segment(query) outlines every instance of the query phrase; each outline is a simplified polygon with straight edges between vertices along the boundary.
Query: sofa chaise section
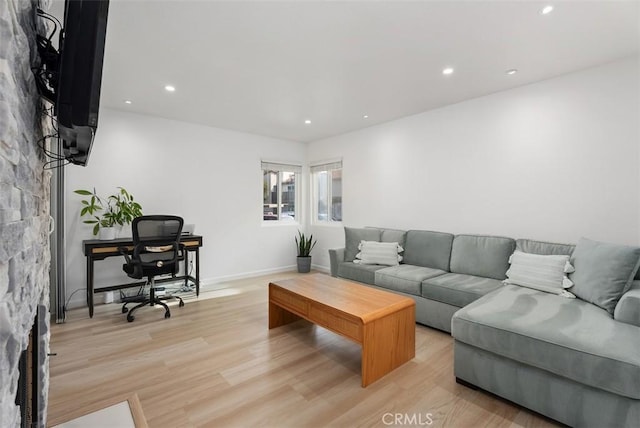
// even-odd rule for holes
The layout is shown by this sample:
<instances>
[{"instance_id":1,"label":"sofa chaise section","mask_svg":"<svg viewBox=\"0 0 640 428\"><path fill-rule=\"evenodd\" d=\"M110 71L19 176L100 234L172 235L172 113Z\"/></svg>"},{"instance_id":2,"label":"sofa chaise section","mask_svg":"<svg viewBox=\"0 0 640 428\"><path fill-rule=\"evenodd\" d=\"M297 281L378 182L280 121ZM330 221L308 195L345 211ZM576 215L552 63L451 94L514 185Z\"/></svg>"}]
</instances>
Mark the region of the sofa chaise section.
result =
<instances>
[{"instance_id":1,"label":"sofa chaise section","mask_svg":"<svg viewBox=\"0 0 640 428\"><path fill-rule=\"evenodd\" d=\"M455 340L454 372L457 378L572 426L634 426L640 422L640 328L614 320L607 311L592 304L578 299L570 299L514 285L507 285L458 310L452 318L452 335ZM570 395L559 395L558 391L571 391Z\"/></svg>"}]
</instances>

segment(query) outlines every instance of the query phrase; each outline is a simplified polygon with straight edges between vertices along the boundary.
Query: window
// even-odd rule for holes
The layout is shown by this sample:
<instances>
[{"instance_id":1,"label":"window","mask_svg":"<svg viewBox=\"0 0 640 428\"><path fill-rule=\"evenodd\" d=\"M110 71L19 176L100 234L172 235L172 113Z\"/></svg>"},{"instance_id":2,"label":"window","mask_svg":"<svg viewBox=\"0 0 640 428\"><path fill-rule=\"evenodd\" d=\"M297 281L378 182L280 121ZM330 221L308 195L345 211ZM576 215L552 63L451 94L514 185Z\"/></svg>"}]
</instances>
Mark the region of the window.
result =
<instances>
[{"instance_id":1,"label":"window","mask_svg":"<svg viewBox=\"0 0 640 428\"><path fill-rule=\"evenodd\" d=\"M342 222L342 161L334 162L311 166L311 180L313 188L313 222Z\"/></svg>"},{"instance_id":2,"label":"window","mask_svg":"<svg viewBox=\"0 0 640 428\"><path fill-rule=\"evenodd\" d=\"M298 206L298 188L296 184L301 172L301 166L297 165L291 165L268 162L262 162L263 180L263 221L289 221L296 220L298 215L296 210Z\"/></svg>"}]
</instances>

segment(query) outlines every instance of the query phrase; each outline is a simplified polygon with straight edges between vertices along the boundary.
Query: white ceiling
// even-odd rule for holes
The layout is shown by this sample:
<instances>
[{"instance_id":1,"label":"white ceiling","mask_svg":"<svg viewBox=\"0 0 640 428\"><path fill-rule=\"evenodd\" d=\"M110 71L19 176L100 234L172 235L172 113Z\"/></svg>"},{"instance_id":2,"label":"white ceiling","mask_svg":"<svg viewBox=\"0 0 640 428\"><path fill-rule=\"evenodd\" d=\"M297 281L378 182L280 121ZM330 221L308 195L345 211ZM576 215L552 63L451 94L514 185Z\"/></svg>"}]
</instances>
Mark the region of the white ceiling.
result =
<instances>
[{"instance_id":1,"label":"white ceiling","mask_svg":"<svg viewBox=\"0 0 640 428\"><path fill-rule=\"evenodd\" d=\"M291 2L131 1L112 0L110 5L102 88L101 106L303 142L325 138L476 97L640 53L640 1L554 1L550 3L522 1L481 1L365 2L298 1ZM547 4L555 5L552 13L542 16L539 11ZM442 69L448 65L456 69L451 76L443 76ZM172 94L162 88L169 83L177 88ZM506 75L506 69L518 68L518 74ZM313 122L305 126L305 118Z\"/></svg>"}]
</instances>

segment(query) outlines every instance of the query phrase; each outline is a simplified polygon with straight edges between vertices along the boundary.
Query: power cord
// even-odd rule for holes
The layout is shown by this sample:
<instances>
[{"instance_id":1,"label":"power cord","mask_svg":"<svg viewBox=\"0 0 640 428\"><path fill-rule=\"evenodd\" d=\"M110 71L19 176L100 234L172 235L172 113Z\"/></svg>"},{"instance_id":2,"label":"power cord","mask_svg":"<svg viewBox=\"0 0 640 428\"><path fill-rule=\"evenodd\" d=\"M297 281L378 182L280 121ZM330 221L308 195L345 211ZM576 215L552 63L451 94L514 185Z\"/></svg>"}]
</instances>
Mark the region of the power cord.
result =
<instances>
[{"instance_id":1,"label":"power cord","mask_svg":"<svg viewBox=\"0 0 640 428\"><path fill-rule=\"evenodd\" d=\"M67 308L67 307L71 299L77 292L82 291L86 291L86 288L81 288L83 289L77 289L71 293L71 294L68 298L63 306L63 310L66 314Z\"/></svg>"}]
</instances>

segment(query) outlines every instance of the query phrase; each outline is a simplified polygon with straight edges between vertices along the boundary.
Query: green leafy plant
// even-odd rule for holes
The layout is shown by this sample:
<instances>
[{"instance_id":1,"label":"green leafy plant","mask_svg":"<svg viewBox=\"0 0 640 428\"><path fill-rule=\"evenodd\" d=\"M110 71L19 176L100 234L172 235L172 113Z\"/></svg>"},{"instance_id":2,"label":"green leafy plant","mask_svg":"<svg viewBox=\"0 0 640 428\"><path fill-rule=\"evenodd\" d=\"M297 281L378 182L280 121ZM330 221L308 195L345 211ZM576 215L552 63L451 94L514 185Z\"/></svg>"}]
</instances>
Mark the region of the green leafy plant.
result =
<instances>
[{"instance_id":1,"label":"green leafy plant","mask_svg":"<svg viewBox=\"0 0 640 428\"><path fill-rule=\"evenodd\" d=\"M101 227L112 227L116 225L121 225L130 224L134 218L142 215L142 207L126 189L119 187L117 192L104 198L99 197L94 187L93 191L82 189L75 190L74 193L88 197L85 199L81 200L82 208L80 212L81 217L89 216L90 218L82 222L86 224L93 224L93 234L97 235Z\"/></svg>"},{"instance_id":2,"label":"green leafy plant","mask_svg":"<svg viewBox=\"0 0 640 428\"><path fill-rule=\"evenodd\" d=\"M313 239L313 235L310 235L309 238L306 238L305 234L299 231L298 230L298 235L295 239L296 244L298 252L298 257L309 257L311 251L314 247L317 242L318 241Z\"/></svg>"}]
</instances>

